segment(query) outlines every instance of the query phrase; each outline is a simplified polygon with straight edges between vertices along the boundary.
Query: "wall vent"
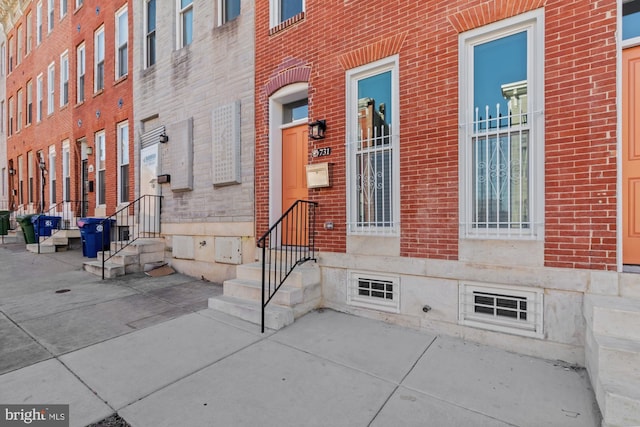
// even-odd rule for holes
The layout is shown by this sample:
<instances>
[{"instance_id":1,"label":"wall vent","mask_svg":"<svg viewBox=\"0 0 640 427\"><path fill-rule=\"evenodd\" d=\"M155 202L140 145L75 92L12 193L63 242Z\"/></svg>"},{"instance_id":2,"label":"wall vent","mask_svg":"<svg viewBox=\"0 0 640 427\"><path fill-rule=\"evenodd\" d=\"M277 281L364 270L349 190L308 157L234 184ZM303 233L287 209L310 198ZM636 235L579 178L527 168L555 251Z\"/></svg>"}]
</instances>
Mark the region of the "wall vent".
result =
<instances>
[{"instance_id":1,"label":"wall vent","mask_svg":"<svg viewBox=\"0 0 640 427\"><path fill-rule=\"evenodd\" d=\"M463 325L501 332L539 338L543 338L543 290L499 285L490 285L474 283L460 283L459 288L459 323Z\"/></svg>"}]
</instances>

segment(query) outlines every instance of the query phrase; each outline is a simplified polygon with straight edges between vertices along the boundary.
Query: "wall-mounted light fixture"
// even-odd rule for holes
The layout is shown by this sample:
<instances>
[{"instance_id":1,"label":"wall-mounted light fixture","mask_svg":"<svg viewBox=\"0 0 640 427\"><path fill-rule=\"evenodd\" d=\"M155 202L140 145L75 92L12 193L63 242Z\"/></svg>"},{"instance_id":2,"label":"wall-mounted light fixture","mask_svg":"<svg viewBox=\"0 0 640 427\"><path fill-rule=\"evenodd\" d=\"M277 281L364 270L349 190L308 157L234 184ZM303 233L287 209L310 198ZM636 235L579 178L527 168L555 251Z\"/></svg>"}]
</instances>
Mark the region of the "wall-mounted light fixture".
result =
<instances>
[{"instance_id":1,"label":"wall-mounted light fixture","mask_svg":"<svg viewBox=\"0 0 640 427\"><path fill-rule=\"evenodd\" d=\"M9 171L8 169L9 175L15 175L16 171L14 168L10 168Z\"/></svg>"},{"instance_id":2,"label":"wall-mounted light fixture","mask_svg":"<svg viewBox=\"0 0 640 427\"><path fill-rule=\"evenodd\" d=\"M170 183L171 181L171 176L168 174L157 175L157 183L160 184Z\"/></svg>"},{"instance_id":3,"label":"wall-mounted light fixture","mask_svg":"<svg viewBox=\"0 0 640 427\"><path fill-rule=\"evenodd\" d=\"M169 140L169 138L167 134L166 133L162 133L159 137L159 142L162 143L167 143Z\"/></svg>"},{"instance_id":4,"label":"wall-mounted light fixture","mask_svg":"<svg viewBox=\"0 0 640 427\"><path fill-rule=\"evenodd\" d=\"M309 131L308 133L310 138L317 140L324 139L325 137L326 124L326 120L316 120L316 121L309 123Z\"/></svg>"},{"instance_id":5,"label":"wall-mounted light fixture","mask_svg":"<svg viewBox=\"0 0 640 427\"><path fill-rule=\"evenodd\" d=\"M86 149L86 154L88 155L92 155L93 153L93 148L91 146L87 146Z\"/></svg>"}]
</instances>

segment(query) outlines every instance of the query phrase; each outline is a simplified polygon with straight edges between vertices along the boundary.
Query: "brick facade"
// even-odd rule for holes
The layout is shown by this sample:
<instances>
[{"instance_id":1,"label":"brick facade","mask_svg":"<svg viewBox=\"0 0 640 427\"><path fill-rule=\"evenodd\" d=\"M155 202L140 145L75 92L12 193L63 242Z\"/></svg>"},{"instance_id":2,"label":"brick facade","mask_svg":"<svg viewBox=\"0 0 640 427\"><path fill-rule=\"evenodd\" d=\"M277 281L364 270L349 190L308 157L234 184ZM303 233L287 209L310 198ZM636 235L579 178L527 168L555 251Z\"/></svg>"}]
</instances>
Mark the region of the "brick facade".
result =
<instances>
[{"instance_id":1,"label":"brick facade","mask_svg":"<svg viewBox=\"0 0 640 427\"><path fill-rule=\"evenodd\" d=\"M293 68L309 69L309 118L327 120L327 136L322 145L332 148L328 161L334 164L332 188L310 190L310 198L320 203L318 223L334 221L334 230L318 230L317 241L320 250L339 253L347 251L345 165L345 71L395 53L399 54L401 220L400 257L459 260L459 222L458 33L543 7L545 19L545 167L544 266L606 270L616 270L616 42L616 2L551 1L463 0L433 2L388 1L383 7L373 2L323 2L307 1L304 16L274 31L269 29L269 4L265 2L256 5L256 215L258 236L268 227L269 187L269 132L268 97L275 91L274 82L292 82Z\"/></svg>"}]
</instances>

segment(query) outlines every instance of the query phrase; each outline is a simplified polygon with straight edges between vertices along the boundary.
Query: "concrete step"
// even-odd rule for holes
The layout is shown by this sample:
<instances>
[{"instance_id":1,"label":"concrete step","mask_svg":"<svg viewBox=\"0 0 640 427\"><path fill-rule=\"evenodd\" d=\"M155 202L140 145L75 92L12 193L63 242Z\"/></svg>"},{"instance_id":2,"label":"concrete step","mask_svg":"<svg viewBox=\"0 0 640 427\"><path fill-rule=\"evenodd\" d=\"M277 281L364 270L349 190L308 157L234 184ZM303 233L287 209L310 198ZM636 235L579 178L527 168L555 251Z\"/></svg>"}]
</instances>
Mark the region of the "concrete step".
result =
<instances>
[{"instance_id":1,"label":"concrete step","mask_svg":"<svg viewBox=\"0 0 640 427\"><path fill-rule=\"evenodd\" d=\"M55 234L56 236L70 238L81 238L81 234L79 229L61 229L63 230L58 230Z\"/></svg>"},{"instance_id":2,"label":"concrete step","mask_svg":"<svg viewBox=\"0 0 640 427\"><path fill-rule=\"evenodd\" d=\"M591 376L599 378L603 381L617 381L621 383L633 383L640 384L640 342L637 341L605 336L596 335L588 328L586 336L586 345L587 363L589 370Z\"/></svg>"},{"instance_id":3,"label":"concrete step","mask_svg":"<svg viewBox=\"0 0 640 427\"><path fill-rule=\"evenodd\" d=\"M301 288L320 282L321 278L320 269L316 262L308 261L303 264L296 266L284 283L284 285ZM262 283L262 265L260 262L238 265L236 274L238 279ZM278 283L281 276L278 266L276 264L276 269L271 272L271 283Z\"/></svg>"},{"instance_id":4,"label":"concrete step","mask_svg":"<svg viewBox=\"0 0 640 427\"><path fill-rule=\"evenodd\" d=\"M140 254L147 253L160 252L164 254L165 246L164 239L139 239L132 242L121 250L131 253L136 253ZM111 242L111 250L115 251L123 247L120 242Z\"/></svg>"},{"instance_id":5,"label":"concrete step","mask_svg":"<svg viewBox=\"0 0 640 427\"><path fill-rule=\"evenodd\" d=\"M110 262L105 262L105 278L113 278L125 275L125 266L115 264ZM102 261L93 260L95 261L86 261L83 266L85 271L87 271L97 276L102 276Z\"/></svg>"},{"instance_id":6,"label":"concrete step","mask_svg":"<svg viewBox=\"0 0 640 427\"><path fill-rule=\"evenodd\" d=\"M261 325L261 303L253 301L225 296L210 297L208 303L208 307L258 325ZM265 327L274 330L278 330L294 322L294 313L291 308L285 307L270 303L265 310Z\"/></svg>"},{"instance_id":7,"label":"concrete step","mask_svg":"<svg viewBox=\"0 0 640 427\"><path fill-rule=\"evenodd\" d=\"M615 427L640 426L640 385L636 384L632 385L626 384L620 384L616 382L605 382L597 381L594 387L597 400L603 417L602 424L603 427Z\"/></svg>"},{"instance_id":8,"label":"concrete step","mask_svg":"<svg viewBox=\"0 0 640 427\"><path fill-rule=\"evenodd\" d=\"M110 258L107 258L110 256L109 252L101 251L97 251L97 259L101 261L103 256L108 259L108 261L118 265L126 266L134 264L139 264L140 259L140 255L136 253L131 253L122 251L114 255Z\"/></svg>"},{"instance_id":9,"label":"concrete step","mask_svg":"<svg viewBox=\"0 0 640 427\"><path fill-rule=\"evenodd\" d=\"M619 288L620 296L627 298L633 299L640 300L640 274L621 274L620 277Z\"/></svg>"},{"instance_id":10,"label":"concrete step","mask_svg":"<svg viewBox=\"0 0 640 427\"><path fill-rule=\"evenodd\" d=\"M20 241L17 235L15 234L10 233L6 235L0 235L0 244L16 243ZM21 237L20 235L20 239L24 239Z\"/></svg>"},{"instance_id":11,"label":"concrete step","mask_svg":"<svg viewBox=\"0 0 640 427\"><path fill-rule=\"evenodd\" d=\"M260 282L240 279L233 279L224 281L223 286L223 294L226 296L242 299L252 300L257 302L261 302L262 294L262 287ZM303 301L303 289L283 285L273 297L272 302L279 305L290 307Z\"/></svg>"},{"instance_id":12,"label":"concrete step","mask_svg":"<svg viewBox=\"0 0 640 427\"><path fill-rule=\"evenodd\" d=\"M50 244L45 244L48 242L44 242L39 245L37 243L27 244L26 247L29 252L38 254L55 253L56 251L56 246L55 246L52 241Z\"/></svg>"},{"instance_id":13,"label":"concrete step","mask_svg":"<svg viewBox=\"0 0 640 427\"><path fill-rule=\"evenodd\" d=\"M595 335L621 338L631 340L640 341L640 300L628 298L612 296L593 295L587 294L584 301L584 315L587 323Z\"/></svg>"}]
</instances>

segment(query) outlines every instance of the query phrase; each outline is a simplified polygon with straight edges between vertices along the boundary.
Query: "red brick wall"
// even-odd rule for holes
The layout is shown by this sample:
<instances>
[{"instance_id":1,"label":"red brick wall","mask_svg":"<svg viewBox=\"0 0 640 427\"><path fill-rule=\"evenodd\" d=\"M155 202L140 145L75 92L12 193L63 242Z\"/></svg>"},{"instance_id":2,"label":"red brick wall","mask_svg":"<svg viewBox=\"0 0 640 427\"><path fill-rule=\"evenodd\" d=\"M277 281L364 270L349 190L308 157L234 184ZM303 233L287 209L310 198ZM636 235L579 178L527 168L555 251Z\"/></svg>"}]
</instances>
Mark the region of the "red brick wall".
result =
<instances>
[{"instance_id":1,"label":"red brick wall","mask_svg":"<svg viewBox=\"0 0 640 427\"><path fill-rule=\"evenodd\" d=\"M615 73L615 1L549 0L470 0L422 2L390 1L383 3L356 1L308 1L304 19L270 35L268 2L256 2L256 201L257 235L268 227L268 96L277 75L287 68L311 67L309 82L309 118L327 120L327 137L321 144L332 148L331 156L324 159L334 164L332 188L310 190L310 198L320 203L318 224L333 220L335 230L318 229L317 243L321 250L343 252L346 248L345 125L345 69L397 52L399 56L400 102L401 256L446 259L458 259L458 33L539 7L544 3L545 11L546 174L545 263L550 266L603 269L615 269L616 182L615 149L616 134Z\"/></svg>"},{"instance_id":2,"label":"red brick wall","mask_svg":"<svg viewBox=\"0 0 640 427\"><path fill-rule=\"evenodd\" d=\"M129 76L115 82L115 12L129 2L125 0L102 2L94 0L85 0L83 6L74 11L75 2L69 1L67 15L60 21L59 2L55 2L55 20L53 32L47 35L47 23L46 2L43 3L43 42L36 47L36 2L32 1L18 22L25 26L27 12L32 9L33 23L33 42L32 51L14 71L7 76L7 99L11 96L15 97L18 89L23 88L25 104L27 80L33 79L33 124L7 139L8 159L13 160L17 167L17 157L21 154L25 156L29 150L43 150L47 164L49 145L56 145L57 201L62 201L63 182L62 171L62 141L68 139L70 143L71 161L71 199L80 201L82 195L80 185L81 161L79 139L85 137L89 146L94 148L94 133L105 129L106 139L106 154L107 214L115 212L117 201L117 160L116 131L117 123L128 119L130 143L130 198L133 199L134 181L132 71L132 42L133 32L132 7L129 3ZM105 28L105 89L98 94L93 94L93 60L94 31L103 24ZM76 47L84 40L86 50L85 102L76 104ZM68 50L69 64L69 105L60 108L60 54ZM54 113L47 117L47 66L55 61L55 99ZM35 104L37 100L36 78L41 72L45 77L43 120L37 124ZM96 191L89 193L89 215L93 214L96 197ZM89 174L89 180L95 181L95 150L88 160L94 167L94 172ZM45 193L46 209L49 205L49 177ZM16 33L15 27L8 32L9 36ZM17 177L12 184L17 189ZM117 102L122 98L122 106Z\"/></svg>"}]
</instances>

